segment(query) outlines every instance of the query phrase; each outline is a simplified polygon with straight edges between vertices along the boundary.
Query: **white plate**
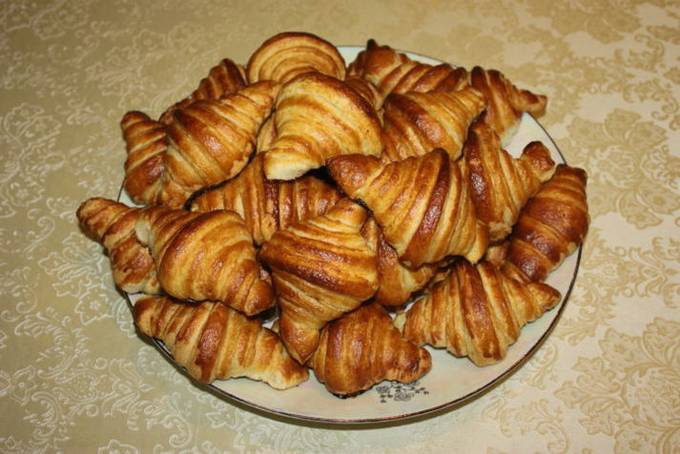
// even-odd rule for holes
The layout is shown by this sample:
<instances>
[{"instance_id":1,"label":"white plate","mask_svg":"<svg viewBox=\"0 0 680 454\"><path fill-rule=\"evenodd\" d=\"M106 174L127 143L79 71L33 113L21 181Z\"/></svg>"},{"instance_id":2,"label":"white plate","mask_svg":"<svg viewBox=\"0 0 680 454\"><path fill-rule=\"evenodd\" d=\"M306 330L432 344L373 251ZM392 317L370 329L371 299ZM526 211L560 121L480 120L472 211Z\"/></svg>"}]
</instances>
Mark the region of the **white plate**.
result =
<instances>
[{"instance_id":1,"label":"white plate","mask_svg":"<svg viewBox=\"0 0 680 454\"><path fill-rule=\"evenodd\" d=\"M417 383L406 385L384 381L356 397L341 399L331 394L311 375L309 380L298 387L284 391L278 391L263 383L245 379L235 379L215 382L211 385L198 385L232 403L271 415L277 415L288 419L340 424L358 424L397 421L404 421L425 415L432 415L463 405L496 385L522 366L541 345L555 326L570 294L578 271L581 252L580 247L578 253L571 256L548 278L547 283L560 291L563 296L559 305L538 320L525 326L517 342L510 347L506 359L492 366L478 367L465 358L456 358L445 351L427 347L433 358L433 369ZM556 162L565 163L564 158L551 138L543 128L532 116L525 114L518 130L507 150L516 157L528 142L539 140L547 146ZM353 61L356 55L364 47L352 46L340 46L339 50L347 62ZM412 53L406 53L413 59L427 63L440 64L438 60ZM154 340L155 345L172 362L172 357L161 343ZM133 204L125 192L121 191L120 201L127 204ZM133 302L139 295L128 295Z\"/></svg>"}]
</instances>

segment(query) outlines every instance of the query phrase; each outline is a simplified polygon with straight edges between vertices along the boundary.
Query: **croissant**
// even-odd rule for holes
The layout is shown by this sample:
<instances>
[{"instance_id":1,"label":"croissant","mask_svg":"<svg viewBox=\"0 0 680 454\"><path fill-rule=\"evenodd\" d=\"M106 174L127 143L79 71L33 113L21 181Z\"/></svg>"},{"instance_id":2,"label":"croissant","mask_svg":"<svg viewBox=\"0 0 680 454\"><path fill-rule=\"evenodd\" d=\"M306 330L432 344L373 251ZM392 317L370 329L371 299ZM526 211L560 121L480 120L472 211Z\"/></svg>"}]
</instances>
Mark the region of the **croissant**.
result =
<instances>
[{"instance_id":1,"label":"croissant","mask_svg":"<svg viewBox=\"0 0 680 454\"><path fill-rule=\"evenodd\" d=\"M201 80L197 89L192 92L189 96L178 102L166 110L161 116L159 120L163 123L168 124L172 121L172 115L175 110L186 107L193 102L199 100L204 100L217 99L225 95L234 93L246 86L244 68L229 59L223 59L220 63L212 68L207 77Z\"/></svg>"},{"instance_id":2,"label":"croissant","mask_svg":"<svg viewBox=\"0 0 680 454\"><path fill-rule=\"evenodd\" d=\"M323 214L342 197L335 188L313 176L307 176L291 181L267 180L264 175L262 154L258 154L238 176L220 187L207 191L195 198L191 206L192 211L209 211L219 209L235 210L244 220L246 226L257 246L270 240L275 231L284 229L293 224Z\"/></svg>"},{"instance_id":3,"label":"croissant","mask_svg":"<svg viewBox=\"0 0 680 454\"><path fill-rule=\"evenodd\" d=\"M219 183L238 174L247 163L255 145L256 136L261 125L270 113L279 87L271 82L260 82L217 100L201 100L174 111L170 125L164 126L159 122L153 122L155 128L144 134L133 134L136 123L130 122L128 114L121 123L129 152L129 157L140 155L133 162L147 162L150 158L161 160L155 165L126 167L126 187L145 189L143 198L139 200L131 193L133 200L152 205L158 204L176 208L181 206L191 194L199 189ZM142 168L133 174L129 171Z\"/></svg>"},{"instance_id":4,"label":"croissant","mask_svg":"<svg viewBox=\"0 0 680 454\"><path fill-rule=\"evenodd\" d=\"M148 249L137 240L135 233L135 225L141 213L141 209L128 207L118 202L101 198L91 198L82 203L76 213L80 226L87 235L103 245L109 255L114 282L122 290L129 293L143 292L150 294L160 293L160 287L157 278L154 262Z\"/></svg>"},{"instance_id":5,"label":"croissant","mask_svg":"<svg viewBox=\"0 0 680 454\"><path fill-rule=\"evenodd\" d=\"M549 150L540 142L531 142L524 149L519 159L514 159L508 152L501 148L500 140L496 132L483 122L478 122L471 128L464 150L464 156L468 166L472 198L479 218L489 226L490 241L494 242L502 239L509 235L522 207L538 190L541 184L549 179L555 171L555 162L551 159Z\"/></svg>"},{"instance_id":6,"label":"croissant","mask_svg":"<svg viewBox=\"0 0 680 454\"><path fill-rule=\"evenodd\" d=\"M488 229L477 218L471 197L465 161L452 162L445 150L437 149L423 156L385 164L376 158L359 155L341 156L330 161L328 167L333 178L348 196L362 200L371 210L375 219L382 229L386 240L397 252L401 261L411 268L417 268L426 263L435 263L451 255L461 255L475 263L484 253L488 244Z\"/></svg>"},{"instance_id":7,"label":"croissant","mask_svg":"<svg viewBox=\"0 0 680 454\"><path fill-rule=\"evenodd\" d=\"M384 154L386 161L397 161L413 156L421 156L436 148L443 148L454 161L460 156L467 134L468 128L485 108L485 101L482 95L474 89L468 87L455 92L391 94L385 101L383 114L384 128L383 132Z\"/></svg>"},{"instance_id":8,"label":"croissant","mask_svg":"<svg viewBox=\"0 0 680 454\"><path fill-rule=\"evenodd\" d=\"M588 212L586 191L587 175L584 170L559 164L554 175L527 204L522 211L509 239L506 258L503 268L505 272L519 280L542 281L546 279L549 273L558 267L566 257L573 253L583 241L587 233L590 220Z\"/></svg>"},{"instance_id":9,"label":"croissant","mask_svg":"<svg viewBox=\"0 0 680 454\"><path fill-rule=\"evenodd\" d=\"M184 191L183 203L192 193L201 188L219 183L237 175L247 163L254 148L257 134L263 122L269 115L278 91L278 85L270 82L262 82L244 88L236 93L213 101L198 101L183 109L177 110L174 114L174 119L168 127L168 132L172 146L168 150L166 157L167 174L166 187Z\"/></svg>"},{"instance_id":10,"label":"croissant","mask_svg":"<svg viewBox=\"0 0 680 454\"><path fill-rule=\"evenodd\" d=\"M130 111L125 114L120 123L127 151L127 158L125 162L125 176L123 187L135 203L148 205L156 203L156 199L162 188L162 178L165 168L164 159L169 143L165 126L142 112Z\"/></svg>"},{"instance_id":11,"label":"croissant","mask_svg":"<svg viewBox=\"0 0 680 454\"><path fill-rule=\"evenodd\" d=\"M446 279L436 284L404 314L399 314L395 323L402 328L404 337L419 345L427 344L437 347L444 347L452 354L459 357L467 356L478 366L493 364L505 357L509 346L517 340L521 329L525 324L538 318L558 303L561 297L558 291L543 283L522 283L505 275L490 263L483 261L474 266L464 261L458 261Z\"/></svg>"},{"instance_id":12,"label":"croissant","mask_svg":"<svg viewBox=\"0 0 680 454\"><path fill-rule=\"evenodd\" d=\"M325 214L276 232L269 241L263 245L260 256L271 268L280 308L279 328L281 337L291 355L301 363L305 363L316 349L319 339L319 330L328 322L355 308L374 295L378 287L375 252L371 250L361 235L360 230L367 217L366 211L360 206L344 198Z\"/></svg>"},{"instance_id":13,"label":"croissant","mask_svg":"<svg viewBox=\"0 0 680 454\"><path fill-rule=\"evenodd\" d=\"M364 78L374 84L382 95L384 97L391 93L424 92L436 91L451 92L462 88L468 85L468 72L463 68L455 68L448 64L441 64L435 66L414 61L404 54L397 52L389 46L379 46L372 38L368 42L365 50L359 53L355 61L350 64L348 70L348 75L357 76Z\"/></svg>"},{"instance_id":14,"label":"croissant","mask_svg":"<svg viewBox=\"0 0 680 454\"><path fill-rule=\"evenodd\" d=\"M384 306L399 306L407 302L411 295L422 288L430 281L437 271L437 266L428 264L413 270L404 266L399 261L397 252L387 243L380 229L372 217L362 227L362 234L371 248L376 251L379 288L374 296L373 301Z\"/></svg>"},{"instance_id":15,"label":"croissant","mask_svg":"<svg viewBox=\"0 0 680 454\"><path fill-rule=\"evenodd\" d=\"M142 333L162 341L180 366L185 367L190 376L201 383L210 383L217 379L226 379L234 377L246 377L264 382L277 389L291 388L307 380L308 371L292 359L276 334L261 325L258 321L250 319L240 313L221 304L209 302L194 304L178 301L168 297L145 297L136 302L133 310L135 324Z\"/></svg>"},{"instance_id":16,"label":"croissant","mask_svg":"<svg viewBox=\"0 0 680 454\"><path fill-rule=\"evenodd\" d=\"M364 98L342 81L319 73L308 73L297 77L283 87L277 100L274 120L277 136L271 147L265 154L265 172L268 179L290 180L299 177L307 171L323 166L326 161L332 157L345 154L356 153L378 156L382 153L381 124L375 110Z\"/></svg>"},{"instance_id":17,"label":"croissant","mask_svg":"<svg viewBox=\"0 0 680 454\"><path fill-rule=\"evenodd\" d=\"M520 122L523 112L527 112L535 116L542 116L545 112L547 104L547 97L543 95L538 95L523 89L519 89L513 84L500 72L496 70L487 70L477 66L470 72L470 84L476 89L483 94L487 102L487 109L483 119L499 134L503 145L507 145L512 138Z\"/></svg>"},{"instance_id":18,"label":"croissant","mask_svg":"<svg viewBox=\"0 0 680 454\"><path fill-rule=\"evenodd\" d=\"M143 211L135 227L136 234L140 241L148 246L154 259L161 287L170 295L180 299L220 301L248 315L256 314L271 307L274 303L269 277L256 260L252 239L239 215L230 211L221 210L204 213L195 213L161 207L151 207Z\"/></svg>"},{"instance_id":19,"label":"croissant","mask_svg":"<svg viewBox=\"0 0 680 454\"><path fill-rule=\"evenodd\" d=\"M309 363L319 381L323 383L330 392L340 395L351 395L367 389L384 380L394 380L403 383L410 383L425 375L431 369L432 361L428 351L402 338L385 309L376 304L369 304L328 324L323 330L319 346Z\"/></svg>"},{"instance_id":20,"label":"croissant","mask_svg":"<svg viewBox=\"0 0 680 454\"><path fill-rule=\"evenodd\" d=\"M282 83L286 83L298 75L309 72L317 72L328 75L341 80L345 78L345 62L335 46L323 39L313 34L301 32L286 32L275 35L264 42L252 55L247 65L247 76L250 83L265 80L272 80Z\"/></svg>"}]
</instances>

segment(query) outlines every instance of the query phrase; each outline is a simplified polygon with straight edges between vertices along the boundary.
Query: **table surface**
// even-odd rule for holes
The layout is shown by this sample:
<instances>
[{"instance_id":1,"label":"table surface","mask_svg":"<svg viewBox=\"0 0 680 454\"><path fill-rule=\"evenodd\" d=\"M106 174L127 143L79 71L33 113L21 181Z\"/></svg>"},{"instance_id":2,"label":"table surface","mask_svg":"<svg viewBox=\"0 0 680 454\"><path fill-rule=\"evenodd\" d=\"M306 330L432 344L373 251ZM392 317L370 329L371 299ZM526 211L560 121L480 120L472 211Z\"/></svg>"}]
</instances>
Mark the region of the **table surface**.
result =
<instances>
[{"instance_id":1,"label":"table surface","mask_svg":"<svg viewBox=\"0 0 680 454\"><path fill-rule=\"evenodd\" d=\"M416 0L387 2L175 1L9 1L0 3L0 150L0 452L49 451L159 452L163 451L408 452L450 452L452 448L474 452L630 452L677 452L680 448L680 193L680 4L676 0L547 2L542 0L449 2ZM155 115L190 91L223 56L242 62L266 37L283 30L309 30L337 44L362 44L369 38L469 67L476 64L502 69L517 84L550 95L548 114L541 120L571 164L588 169L591 225L576 286L558 326L536 356L504 383L460 409L407 425L351 430L283 422L237 408L195 387L135 333L127 303L113 287L108 262L98 245L80 234L73 214L79 203L90 196L116 197L122 180L125 153L117 122L126 110L139 109Z\"/></svg>"}]
</instances>

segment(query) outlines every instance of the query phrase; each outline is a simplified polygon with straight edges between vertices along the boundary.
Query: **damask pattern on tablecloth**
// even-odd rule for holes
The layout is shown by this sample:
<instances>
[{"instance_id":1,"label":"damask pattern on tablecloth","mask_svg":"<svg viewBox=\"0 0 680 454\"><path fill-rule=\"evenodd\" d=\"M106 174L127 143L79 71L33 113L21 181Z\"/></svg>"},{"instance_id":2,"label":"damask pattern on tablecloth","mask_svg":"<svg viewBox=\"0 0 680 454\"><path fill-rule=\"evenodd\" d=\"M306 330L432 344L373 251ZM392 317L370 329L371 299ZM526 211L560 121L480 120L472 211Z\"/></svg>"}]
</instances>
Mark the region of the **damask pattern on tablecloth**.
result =
<instances>
[{"instance_id":1,"label":"damask pattern on tablecloth","mask_svg":"<svg viewBox=\"0 0 680 454\"><path fill-rule=\"evenodd\" d=\"M292 452L448 452L452 446L461 451L516 452L633 451L664 452L680 449L679 349L680 269L680 4L674 0L542 1L400 1L389 7L379 2L310 2L90 1L0 2L0 278L0 452L56 451L155 452L287 451ZM117 124L125 110L140 109L156 115L191 91L214 63L227 56L243 63L260 41L281 30L309 30L339 44L362 44L369 38L466 66L475 64L502 69L512 80L550 96L548 112L542 121L570 163L586 168L592 221L576 286L557 328L537 354L506 382L461 409L405 426L350 431L283 423L233 406L194 386L136 334L126 300L113 288L108 261L98 245L81 235L73 216L78 204L89 196L117 196L125 153Z\"/></svg>"}]
</instances>

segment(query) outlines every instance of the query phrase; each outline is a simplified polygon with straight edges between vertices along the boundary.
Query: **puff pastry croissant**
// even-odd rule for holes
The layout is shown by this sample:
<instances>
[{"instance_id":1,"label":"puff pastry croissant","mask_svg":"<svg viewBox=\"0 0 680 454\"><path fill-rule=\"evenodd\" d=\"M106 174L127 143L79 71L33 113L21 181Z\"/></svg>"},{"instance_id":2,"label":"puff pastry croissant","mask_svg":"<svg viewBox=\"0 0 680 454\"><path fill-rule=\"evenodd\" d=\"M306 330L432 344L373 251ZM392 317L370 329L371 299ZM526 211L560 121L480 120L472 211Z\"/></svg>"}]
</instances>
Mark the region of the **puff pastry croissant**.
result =
<instances>
[{"instance_id":1,"label":"puff pastry croissant","mask_svg":"<svg viewBox=\"0 0 680 454\"><path fill-rule=\"evenodd\" d=\"M487 102L487 107L484 117L485 121L500 135L503 146L509 144L520 122L522 114L527 112L537 117L544 115L547 105L547 96L539 95L527 90L518 88L500 72L496 70L487 70L477 66L470 72L470 84L476 89L483 94Z\"/></svg>"},{"instance_id":2,"label":"puff pastry croissant","mask_svg":"<svg viewBox=\"0 0 680 454\"><path fill-rule=\"evenodd\" d=\"M550 272L557 268L567 256L573 253L583 241L587 233L590 220L588 210L586 191L587 175L584 170L559 164L554 175L524 207L509 239L503 270L510 275L520 280L539 281L545 280Z\"/></svg>"},{"instance_id":3,"label":"puff pastry croissant","mask_svg":"<svg viewBox=\"0 0 680 454\"><path fill-rule=\"evenodd\" d=\"M384 380L393 380L403 383L411 383L426 374L431 368L431 356L426 350L402 338L386 311L378 304L369 304L328 324L323 330L319 345L309 364L314 371L317 379L323 383L330 392L340 395L351 395L367 389Z\"/></svg>"},{"instance_id":4,"label":"puff pastry croissant","mask_svg":"<svg viewBox=\"0 0 680 454\"><path fill-rule=\"evenodd\" d=\"M305 176L292 181L266 180L263 168L263 154L258 154L239 175L222 186L205 192L194 200L191 207L192 211L209 211L219 209L226 209L236 211L243 219L256 244L260 245L271 238L274 233L295 223L323 214L342 197L335 188L313 176Z\"/></svg>"},{"instance_id":5,"label":"puff pastry croissant","mask_svg":"<svg viewBox=\"0 0 680 454\"><path fill-rule=\"evenodd\" d=\"M469 136L464 148L464 157L468 165L472 196L478 217L489 226L490 241L494 242L504 238L509 234L519 215L520 210L539 189L541 184L549 179L555 171L555 162L551 159L549 150L540 142L532 142L525 147L519 159L514 159L508 152L501 148L500 140L496 132L483 122L478 122L470 129Z\"/></svg>"},{"instance_id":6,"label":"puff pastry croissant","mask_svg":"<svg viewBox=\"0 0 680 454\"><path fill-rule=\"evenodd\" d=\"M204 213L196 213L159 207L152 207L144 210L135 226L136 235L142 243L148 245L156 264L159 281L162 287L169 295L182 299L219 301L248 315L256 314L271 307L274 303L269 277L256 260L252 239L239 215L230 211L221 210Z\"/></svg>"},{"instance_id":7,"label":"puff pastry croissant","mask_svg":"<svg viewBox=\"0 0 680 454\"><path fill-rule=\"evenodd\" d=\"M235 93L216 100L200 100L174 111L172 120L166 127L159 122L149 122L148 117L141 119L139 114L127 114L121 123L128 148L128 161L133 161L129 166L126 162L126 187L135 201L151 205L163 205L176 208L181 206L192 193L202 188L222 182L238 174L247 163L254 148L257 134L263 122L270 114L279 86L271 82L261 82L247 87ZM135 133L138 129L144 133ZM136 197L141 193L143 197Z\"/></svg>"},{"instance_id":8,"label":"puff pastry croissant","mask_svg":"<svg viewBox=\"0 0 680 454\"><path fill-rule=\"evenodd\" d=\"M454 161L460 156L467 134L468 128L485 108L485 98L477 91L469 87L455 92L392 94L385 100L383 117L384 125L383 133L384 149L384 157L386 161L396 161L415 156L420 156L437 148L443 148Z\"/></svg>"},{"instance_id":9,"label":"puff pastry croissant","mask_svg":"<svg viewBox=\"0 0 680 454\"><path fill-rule=\"evenodd\" d=\"M425 155L387 164L381 163L379 159L360 155L341 156L330 161L328 167L333 177L346 194L353 198L362 200L371 210L387 241L397 252L402 262L413 269L427 263L435 263L451 255L461 255L474 262L480 259L488 245L488 229L477 217L471 197L465 161L452 162L445 150L437 149Z\"/></svg>"},{"instance_id":10,"label":"puff pastry croissant","mask_svg":"<svg viewBox=\"0 0 680 454\"><path fill-rule=\"evenodd\" d=\"M260 256L271 268L280 308L279 331L282 339L292 356L301 363L305 363L318 346L320 329L328 322L355 308L375 294L378 286L375 252L370 249L360 232L367 216L366 210L348 199L343 199L325 214L291 226L274 234L271 240L263 245Z\"/></svg>"},{"instance_id":11,"label":"puff pastry croissant","mask_svg":"<svg viewBox=\"0 0 680 454\"><path fill-rule=\"evenodd\" d=\"M397 252L387 242L379 227L373 218L369 218L362 228L362 234L371 248L376 251L379 288L374 296L373 301L384 306L399 306L407 302L411 295L424 287L430 281L437 271L437 265L427 264L415 269L411 269L403 265L399 260Z\"/></svg>"},{"instance_id":12,"label":"puff pastry croissant","mask_svg":"<svg viewBox=\"0 0 680 454\"><path fill-rule=\"evenodd\" d=\"M134 304L134 321L139 330L146 335L159 339L164 343L179 365L186 368L189 375L201 383L210 383L217 379L244 377L262 381L277 389L287 389L298 385L308 379L308 371L292 359L276 334L262 326L258 321L250 319L240 313L221 304L209 302L194 304L178 301L168 297L144 297Z\"/></svg>"},{"instance_id":13,"label":"puff pastry croissant","mask_svg":"<svg viewBox=\"0 0 680 454\"><path fill-rule=\"evenodd\" d=\"M419 345L429 344L435 347L444 347L452 354L459 357L467 356L478 366L493 364L505 357L509 346L517 340L521 329L525 324L538 318L560 301L560 293L544 283L522 283L505 275L489 262L484 261L474 266L465 261L458 261L446 279L434 285L423 298L417 301L406 314L399 314L396 323L401 326L404 337Z\"/></svg>"},{"instance_id":14,"label":"puff pastry croissant","mask_svg":"<svg viewBox=\"0 0 680 454\"><path fill-rule=\"evenodd\" d=\"M123 204L102 198L91 198L82 203L76 213L80 226L86 234L103 245L109 255L114 282L122 290L128 293L143 292L149 294L155 294L160 292L160 287L156 275L155 265L148 249L139 242L135 234L135 225L141 213L141 209L128 207Z\"/></svg>"},{"instance_id":15,"label":"puff pastry croissant","mask_svg":"<svg viewBox=\"0 0 680 454\"><path fill-rule=\"evenodd\" d=\"M160 117L161 122L168 124L172 121L172 115L175 110L186 107L193 102L199 100L204 100L217 99L225 95L235 93L246 85L245 80L245 72L243 67L229 59L223 59L220 63L212 68L207 77L201 80L198 87L189 96L178 102L166 110Z\"/></svg>"},{"instance_id":16,"label":"puff pastry croissant","mask_svg":"<svg viewBox=\"0 0 680 454\"><path fill-rule=\"evenodd\" d=\"M340 79L345 79L345 62L335 46L323 39L313 34L301 32L285 32L276 35L265 41L250 57L247 67L248 82L252 83L263 80L272 80L282 83L286 83L298 75L309 72L319 72Z\"/></svg>"},{"instance_id":17,"label":"puff pastry croissant","mask_svg":"<svg viewBox=\"0 0 680 454\"><path fill-rule=\"evenodd\" d=\"M411 60L407 55L398 52L386 45L380 46L372 39L367 42L366 49L358 54L357 58L349 65L348 75L359 76L373 83L384 97L391 93L423 92L438 91L450 92L463 88L468 84L468 72L463 68L455 68L448 64L441 64L435 66Z\"/></svg>"},{"instance_id":18,"label":"puff pastry croissant","mask_svg":"<svg viewBox=\"0 0 680 454\"><path fill-rule=\"evenodd\" d=\"M265 155L265 172L268 179L290 180L300 176L309 170L321 167L329 159L335 156L354 153L378 156L382 153L381 124L375 110L364 98L348 85L332 77L317 73L308 73L297 77L284 86L277 99L273 122L278 136Z\"/></svg>"}]
</instances>

